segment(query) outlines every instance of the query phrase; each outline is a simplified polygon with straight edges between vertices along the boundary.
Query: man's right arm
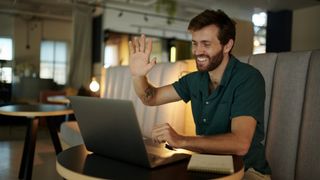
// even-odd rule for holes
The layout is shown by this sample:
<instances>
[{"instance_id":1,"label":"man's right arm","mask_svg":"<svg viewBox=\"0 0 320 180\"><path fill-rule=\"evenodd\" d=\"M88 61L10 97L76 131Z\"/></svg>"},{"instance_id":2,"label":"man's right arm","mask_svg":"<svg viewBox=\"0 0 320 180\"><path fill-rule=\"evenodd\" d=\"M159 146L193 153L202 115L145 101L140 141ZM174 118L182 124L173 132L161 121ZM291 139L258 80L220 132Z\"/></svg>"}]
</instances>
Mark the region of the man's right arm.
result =
<instances>
[{"instance_id":1,"label":"man's right arm","mask_svg":"<svg viewBox=\"0 0 320 180\"><path fill-rule=\"evenodd\" d=\"M135 90L137 94L141 100L145 105L154 106L163 104L176 101L181 100L181 99L172 85L168 85L156 88L149 83L146 77L147 76L141 76L137 77L132 77Z\"/></svg>"},{"instance_id":2,"label":"man's right arm","mask_svg":"<svg viewBox=\"0 0 320 180\"><path fill-rule=\"evenodd\" d=\"M156 88L149 83L146 77L146 75L152 68L156 63L156 59L154 58L150 61L150 56L152 49L151 39L146 40L144 34L139 38L134 38L133 41L129 42L130 62L130 69L135 90L136 93L144 104L152 106L159 105L180 100L181 98L177 93L172 85L165 86Z\"/></svg>"}]
</instances>

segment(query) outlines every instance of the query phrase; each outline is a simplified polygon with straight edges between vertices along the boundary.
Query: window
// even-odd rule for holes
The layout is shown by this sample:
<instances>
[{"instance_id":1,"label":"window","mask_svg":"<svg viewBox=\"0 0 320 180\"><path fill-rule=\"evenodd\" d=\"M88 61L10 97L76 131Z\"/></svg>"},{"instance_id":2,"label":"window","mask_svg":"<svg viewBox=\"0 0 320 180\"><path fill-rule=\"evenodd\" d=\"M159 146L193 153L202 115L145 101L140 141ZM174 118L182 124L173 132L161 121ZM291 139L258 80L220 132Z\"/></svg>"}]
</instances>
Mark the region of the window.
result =
<instances>
[{"instance_id":1,"label":"window","mask_svg":"<svg viewBox=\"0 0 320 180\"><path fill-rule=\"evenodd\" d=\"M1 67L0 70L0 80L2 84L2 82L7 83L11 83L12 81L12 68L10 67Z\"/></svg>"},{"instance_id":2,"label":"window","mask_svg":"<svg viewBox=\"0 0 320 180\"><path fill-rule=\"evenodd\" d=\"M6 38L0 37L0 60L7 60L11 61L13 58L13 46L12 39L10 38Z\"/></svg>"},{"instance_id":3,"label":"window","mask_svg":"<svg viewBox=\"0 0 320 180\"><path fill-rule=\"evenodd\" d=\"M67 72L68 65L67 60L68 49L67 48L67 43L62 41L42 41L41 44L40 66L40 78L47 79L52 79L58 84L62 85L66 84Z\"/></svg>"},{"instance_id":4,"label":"window","mask_svg":"<svg viewBox=\"0 0 320 180\"><path fill-rule=\"evenodd\" d=\"M0 82L3 83L11 83L12 81L12 70L11 63L7 63L7 61L12 61L13 59L13 42L12 38L2 37L0 37Z\"/></svg>"},{"instance_id":5,"label":"window","mask_svg":"<svg viewBox=\"0 0 320 180\"><path fill-rule=\"evenodd\" d=\"M119 65L118 64L118 49L117 45L107 45L106 47L105 45L104 56L104 67L107 68L111 66Z\"/></svg>"},{"instance_id":6,"label":"window","mask_svg":"<svg viewBox=\"0 0 320 180\"><path fill-rule=\"evenodd\" d=\"M266 51L266 30L267 20L267 16L265 12L259 12L261 13L257 13L253 14L252 19L252 21L254 25L254 43L253 54L265 53Z\"/></svg>"}]
</instances>

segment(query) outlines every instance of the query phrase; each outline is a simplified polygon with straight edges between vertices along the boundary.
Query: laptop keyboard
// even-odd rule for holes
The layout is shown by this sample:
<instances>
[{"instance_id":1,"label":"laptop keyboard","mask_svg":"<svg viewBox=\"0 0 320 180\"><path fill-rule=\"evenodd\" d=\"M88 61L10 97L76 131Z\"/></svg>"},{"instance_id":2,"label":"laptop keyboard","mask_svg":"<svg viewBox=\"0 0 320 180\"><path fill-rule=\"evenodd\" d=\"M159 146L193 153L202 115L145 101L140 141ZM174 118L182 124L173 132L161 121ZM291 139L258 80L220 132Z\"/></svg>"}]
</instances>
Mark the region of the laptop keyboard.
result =
<instances>
[{"instance_id":1,"label":"laptop keyboard","mask_svg":"<svg viewBox=\"0 0 320 180\"><path fill-rule=\"evenodd\" d=\"M173 155L173 152L170 150L168 150L163 147L153 146L147 145L146 147L148 154L150 154L152 156L161 157L159 158L163 157L161 158L169 157Z\"/></svg>"},{"instance_id":2,"label":"laptop keyboard","mask_svg":"<svg viewBox=\"0 0 320 180\"><path fill-rule=\"evenodd\" d=\"M184 159L191 156L189 154L184 154L185 152L180 149L174 149L174 147L171 151L170 149L165 147L165 144L156 144L151 141L153 140L148 139L144 139L145 145L150 163L154 165L169 164L167 163L173 162Z\"/></svg>"}]
</instances>

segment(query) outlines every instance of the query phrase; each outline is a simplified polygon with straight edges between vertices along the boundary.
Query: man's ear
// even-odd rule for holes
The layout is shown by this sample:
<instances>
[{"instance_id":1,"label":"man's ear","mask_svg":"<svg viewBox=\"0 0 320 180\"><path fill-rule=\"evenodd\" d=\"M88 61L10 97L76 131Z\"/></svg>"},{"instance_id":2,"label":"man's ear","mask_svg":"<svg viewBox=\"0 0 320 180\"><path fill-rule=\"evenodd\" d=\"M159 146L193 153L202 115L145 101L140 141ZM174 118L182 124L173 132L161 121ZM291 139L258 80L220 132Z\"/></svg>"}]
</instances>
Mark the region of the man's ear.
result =
<instances>
[{"instance_id":1,"label":"man's ear","mask_svg":"<svg viewBox=\"0 0 320 180\"><path fill-rule=\"evenodd\" d=\"M234 40L230 39L229 39L228 43L224 46L224 53L229 53L231 50L234 44Z\"/></svg>"}]
</instances>

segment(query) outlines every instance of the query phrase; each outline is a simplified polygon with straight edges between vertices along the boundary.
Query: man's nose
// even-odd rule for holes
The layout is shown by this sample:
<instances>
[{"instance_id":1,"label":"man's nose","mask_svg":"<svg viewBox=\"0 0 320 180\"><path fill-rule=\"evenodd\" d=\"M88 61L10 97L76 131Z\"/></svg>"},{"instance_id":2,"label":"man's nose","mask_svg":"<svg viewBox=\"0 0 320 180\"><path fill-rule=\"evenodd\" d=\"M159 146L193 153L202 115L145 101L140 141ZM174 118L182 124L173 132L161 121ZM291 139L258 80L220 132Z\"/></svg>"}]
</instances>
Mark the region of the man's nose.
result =
<instances>
[{"instance_id":1,"label":"man's nose","mask_svg":"<svg viewBox=\"0 0 320 180\"><path fill-rule=\"evenodd\" d=\"M201 47L201 46L198 46L194 47L194 49L193 54L196 55L204 54L204 48Z\"/></svg>"}]
</instances>

